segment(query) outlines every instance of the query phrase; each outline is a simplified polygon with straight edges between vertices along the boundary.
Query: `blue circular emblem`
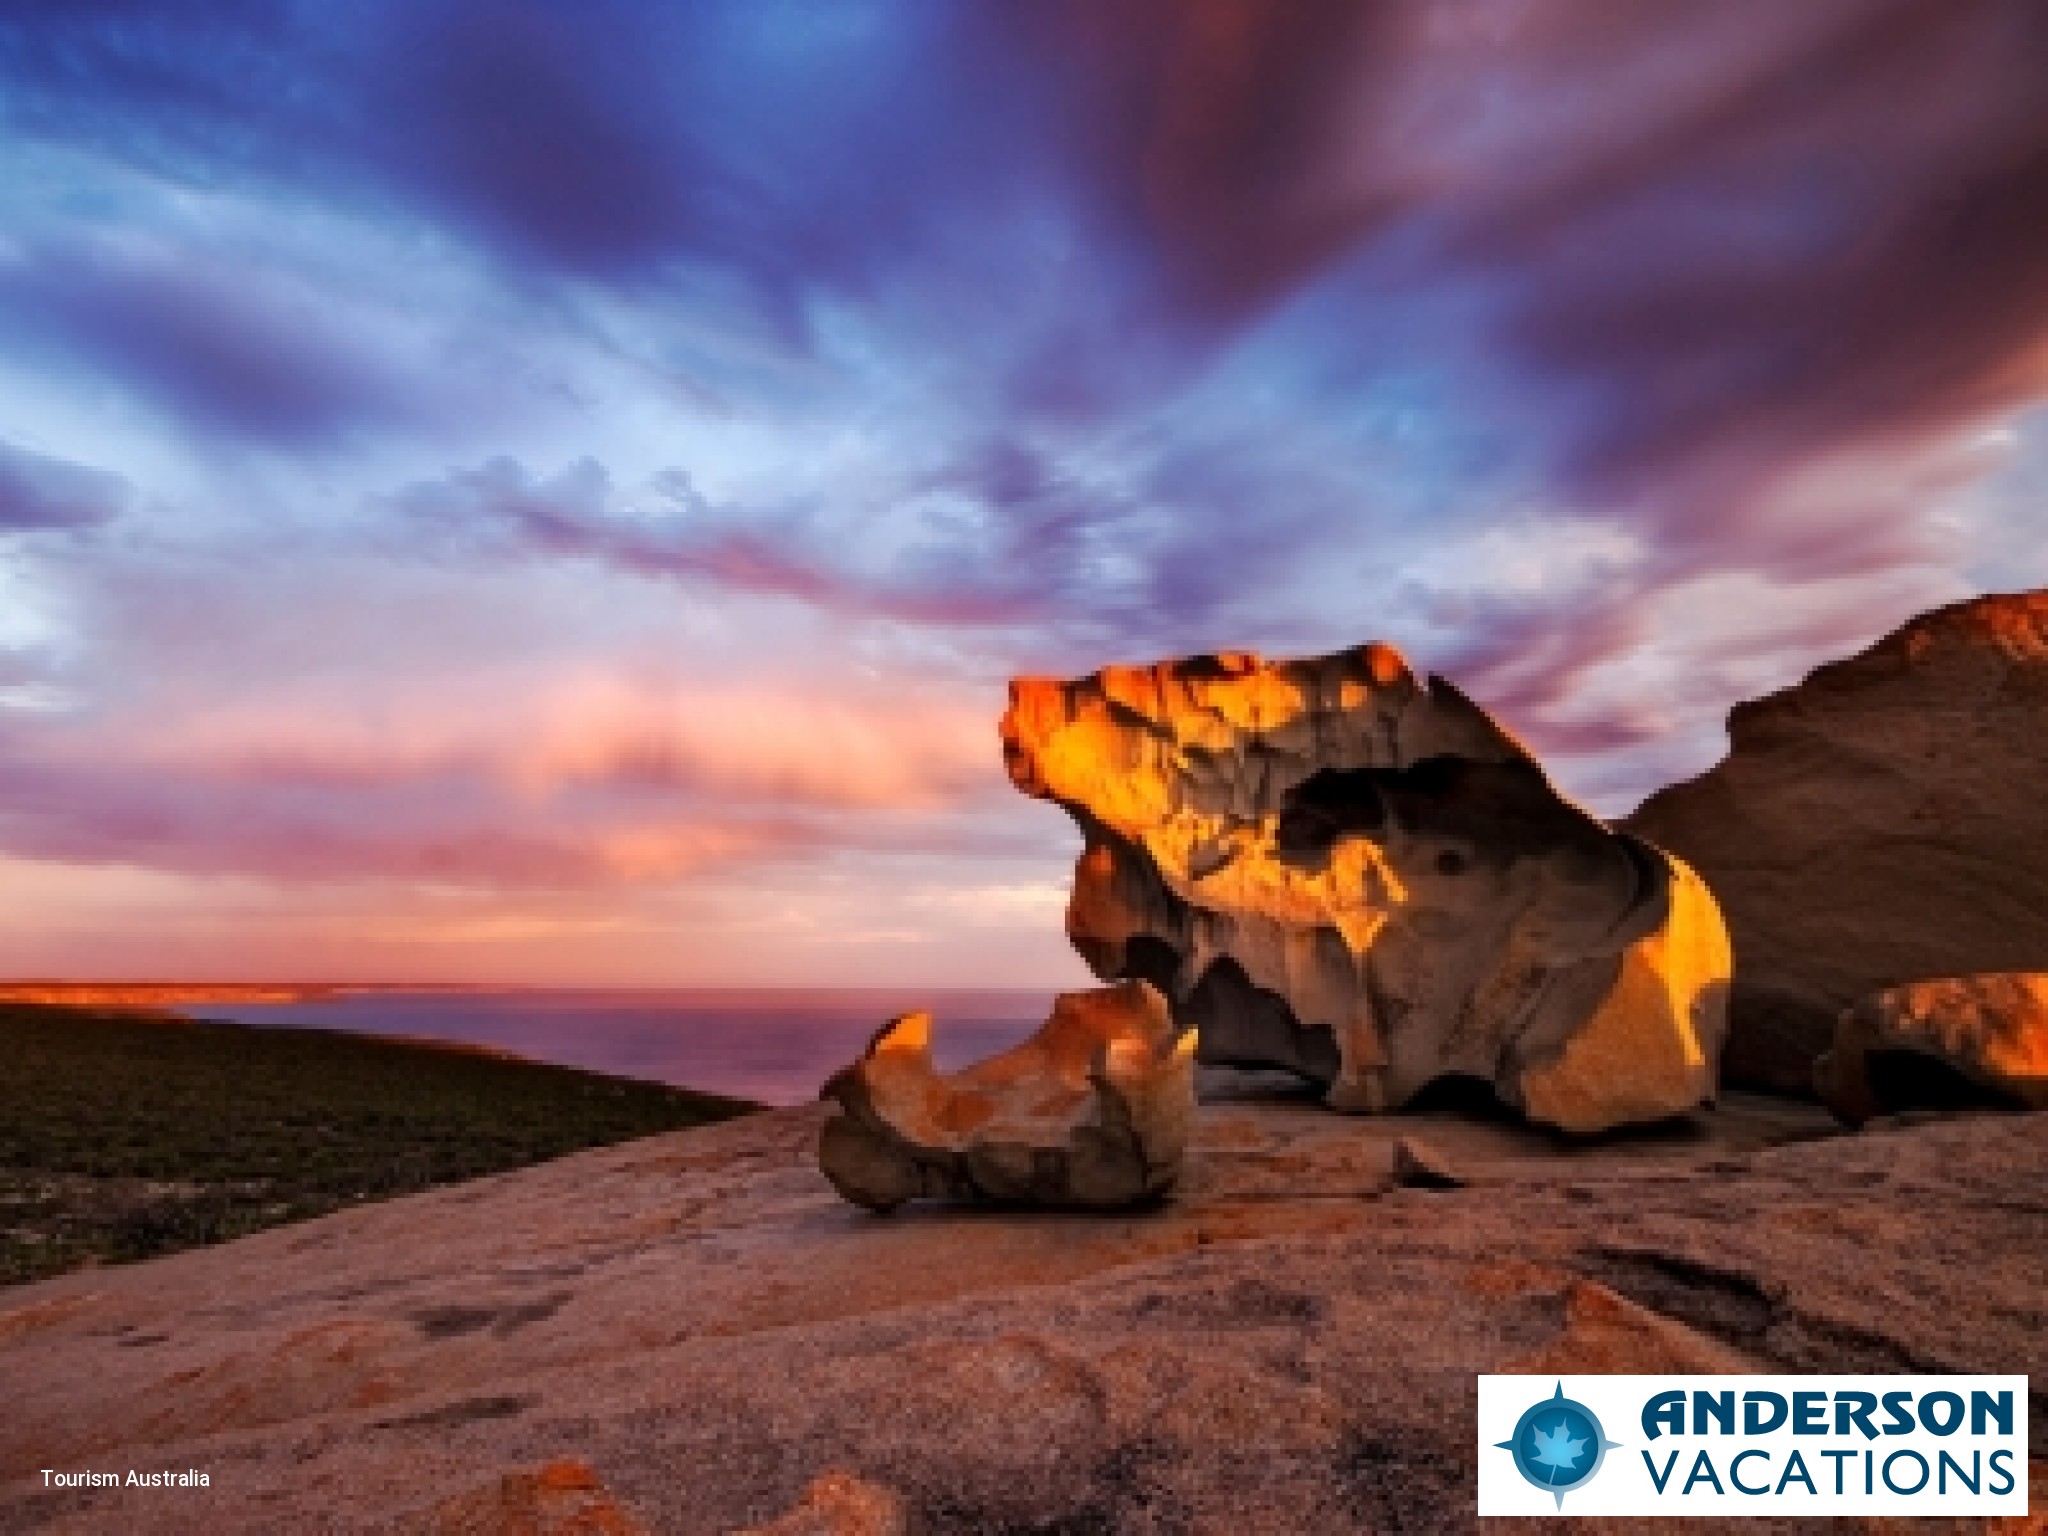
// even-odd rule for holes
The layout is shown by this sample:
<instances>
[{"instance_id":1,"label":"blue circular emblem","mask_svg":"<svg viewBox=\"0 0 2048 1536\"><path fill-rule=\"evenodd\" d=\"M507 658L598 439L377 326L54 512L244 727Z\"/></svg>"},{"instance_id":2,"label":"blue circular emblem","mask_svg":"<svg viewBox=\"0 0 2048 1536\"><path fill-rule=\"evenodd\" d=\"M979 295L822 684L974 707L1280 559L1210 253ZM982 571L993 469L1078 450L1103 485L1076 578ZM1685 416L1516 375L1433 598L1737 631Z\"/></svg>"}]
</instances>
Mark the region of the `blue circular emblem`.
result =
<instances>
[{"instance_id":1,"label":"blue circular emblem","mask_svg":"<svg viewBox=\"0 0 2048 1536\"><path fill-rule=\"evenodd\" d=\"M1606 1450L1615 1444L1607 1439L1596 1416L1588 1407L1564 1396L1560 1380L1552 1397L1538 1401L1521 1415L1511 1439L1497 1444L1512 1453L1517 1470L1526 1481L1555 1495L1560 1508L1565 1493L1584 1485L1598 1472Z\"/></svg>"}]
</instances>

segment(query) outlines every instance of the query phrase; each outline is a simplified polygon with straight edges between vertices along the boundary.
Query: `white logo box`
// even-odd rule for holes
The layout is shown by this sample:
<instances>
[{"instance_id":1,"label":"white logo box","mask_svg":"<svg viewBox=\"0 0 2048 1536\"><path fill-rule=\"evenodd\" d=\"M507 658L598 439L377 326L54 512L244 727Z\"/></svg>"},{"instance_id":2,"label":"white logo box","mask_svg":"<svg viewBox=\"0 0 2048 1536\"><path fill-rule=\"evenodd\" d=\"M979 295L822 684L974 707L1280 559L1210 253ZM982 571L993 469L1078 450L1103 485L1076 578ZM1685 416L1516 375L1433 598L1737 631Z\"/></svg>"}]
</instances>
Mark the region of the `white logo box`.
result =
<instances>
[{"instance_id":1,"label":"white logo box","mask_svg":"<svg viewBox=\"0 0 2048 1536\"><path fill-rule=\"evenodd\" d=\"M1480 1375L1477 1407L1478 1513L1488 1516L1633 1515L1728 1517L1746 1515L2023 1515L2028 1509L2028 1377L2015 1375L1592 1376L1587 1375ZM1511 1450L1503 1449L1527 1411L1562 1388L1563 1397L1591 1411L1610 1446L1592 1477L1558 1495L1525 1479ZM1666 1417L1654 1438L1644 1429L1644 1408L1670 1392L1682 1393L1682 1431L1673 1432ZM1783 1422L1763 1433L1748 1433L1779 1416L1773 1397L1784 1400ZM1733 1433L1724 1432L1719 1411L1732 1404Z\"/></svg>"}]
</instances>

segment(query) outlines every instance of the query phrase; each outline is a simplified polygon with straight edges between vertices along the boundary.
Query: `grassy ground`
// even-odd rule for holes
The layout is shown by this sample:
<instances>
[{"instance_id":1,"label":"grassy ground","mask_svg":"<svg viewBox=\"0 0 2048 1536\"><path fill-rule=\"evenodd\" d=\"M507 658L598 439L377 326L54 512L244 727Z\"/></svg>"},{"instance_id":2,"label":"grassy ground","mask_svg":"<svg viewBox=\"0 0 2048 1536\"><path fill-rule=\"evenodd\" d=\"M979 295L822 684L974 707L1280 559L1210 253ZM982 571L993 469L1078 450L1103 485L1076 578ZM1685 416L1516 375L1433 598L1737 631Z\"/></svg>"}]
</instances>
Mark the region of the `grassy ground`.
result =
<instances>
[{"instance_id":1,"label":"grassy ground","mask_svg":"<svg viewBox=\"0 0 2048 1536\"><path fill-rule=\"evenodd\" d=\"M725 1119L752 1108L741 1101L475 1053L312 1030L269 1029L36 1005L0 1004L0 1284L28 1281L89 1263L131 1260L225 1239L351 1204L526 1165L578 1149Z\"/></svg>"}]
</instances>

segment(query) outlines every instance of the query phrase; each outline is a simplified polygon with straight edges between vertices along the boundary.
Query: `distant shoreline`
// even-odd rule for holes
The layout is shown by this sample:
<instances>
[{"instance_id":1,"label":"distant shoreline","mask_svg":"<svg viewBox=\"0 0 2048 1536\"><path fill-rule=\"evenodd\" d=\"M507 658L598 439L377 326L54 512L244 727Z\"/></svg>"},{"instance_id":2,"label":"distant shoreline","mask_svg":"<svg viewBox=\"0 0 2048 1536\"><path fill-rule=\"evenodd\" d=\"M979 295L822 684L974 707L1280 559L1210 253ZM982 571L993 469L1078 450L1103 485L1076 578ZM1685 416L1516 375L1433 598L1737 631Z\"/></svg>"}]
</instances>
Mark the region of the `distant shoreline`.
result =
<instances>
[{"instance_id":1,"label":"distant shoreline","mask_svg":"<svg viewBox=\"0 0 2048 1536\"><path fill-rule=\"evenodd\" d=\"M857 1057L889 1018L923 1010L936 1018L936 1055L949 1071L1012 1047L1045 1020L1053 989L617 988L397 984L384 986L304 982L24 981L0 980L0 1006L29 1006L166 1024L202 1019L272 1029L331 1031L503 1052L516 1058L775 1104L809 1103L828 1076Z\"/></svg>"},{"instance_id":2,"label":"distant shoreline","mask_svg":"<svg viewBox=\"0 0 2048 1536\"><path fill-rule=\"evenodd\" d=\"M98 1008L164 1008L221 1003L290 1004L337 996L350 989L325 986L258 984L134 984L27 982L0 984L0 1002Z\"/></svg>"},{"instance_id":3,"label":"distant shoreline","mask_svg":"<svg viewBox=\"0 0 2048 1536\"><path fill-rule=\"evenodd\" d=\"M217 1003L262 1004L290 1004L323 1000L346 995L395 989L369 985L343 984L229 983L123 983L29 981L0 984L0 1002L100 1008L169 1008ZM404 990L461 990L423 987Z\"/></svg>"}]
</instances>

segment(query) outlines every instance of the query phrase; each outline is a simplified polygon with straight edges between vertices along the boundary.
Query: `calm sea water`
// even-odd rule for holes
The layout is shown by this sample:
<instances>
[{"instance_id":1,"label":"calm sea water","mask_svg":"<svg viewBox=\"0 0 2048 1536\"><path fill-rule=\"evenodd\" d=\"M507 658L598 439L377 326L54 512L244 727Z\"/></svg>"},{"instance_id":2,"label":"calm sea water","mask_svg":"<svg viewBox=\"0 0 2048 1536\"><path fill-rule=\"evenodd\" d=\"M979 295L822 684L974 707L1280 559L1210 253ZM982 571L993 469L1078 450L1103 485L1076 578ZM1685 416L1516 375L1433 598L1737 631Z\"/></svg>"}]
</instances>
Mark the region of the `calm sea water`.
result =
<instances>
[{"instance_id":1,"label":"calm sea water","mask_svg":"<svg viewBox=\"0 0 2048 1536\"><path fill-rule=\"evenodd\" d=\"M304 1027L419 1038L498 1048L530 1059L662 1082L782 1105L809 1101L830 1073L854 1060L876 1030L894 1014L921 1009L935 1015L934 1052L941 1069L952 1070L1016 1043L1041 1024L1050 1007L1053 991L693 990L653 991L557 990L371 992L306 1003L277 1005L205 1004L184 1010L199 1016L277 1027Z\"/></svg>"}]
</instances>

